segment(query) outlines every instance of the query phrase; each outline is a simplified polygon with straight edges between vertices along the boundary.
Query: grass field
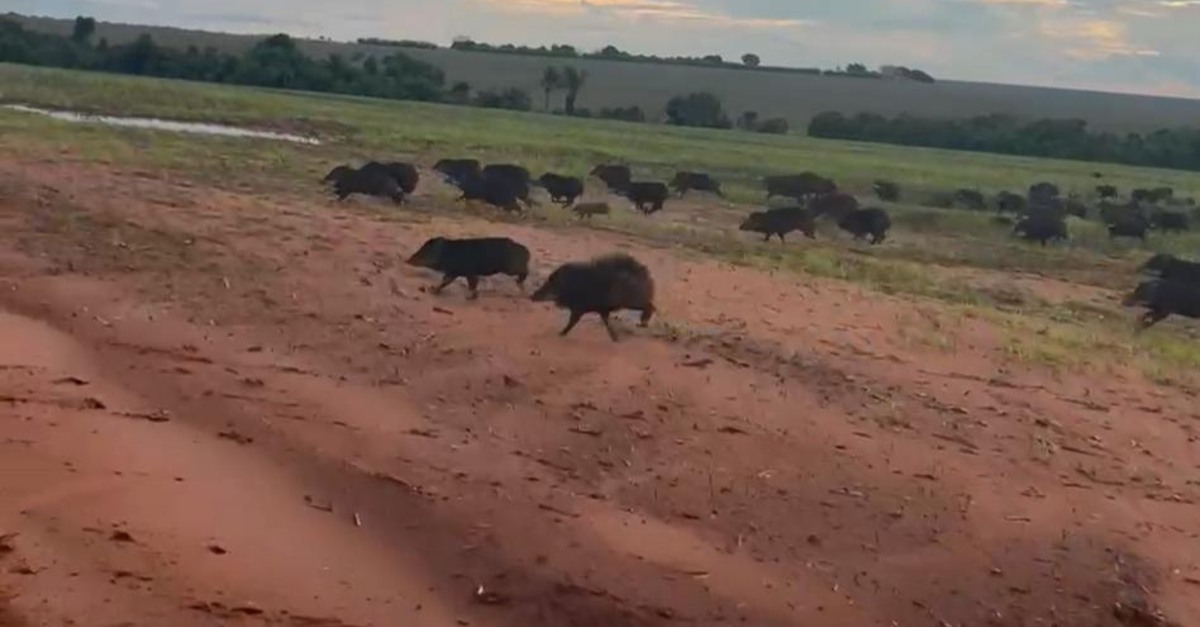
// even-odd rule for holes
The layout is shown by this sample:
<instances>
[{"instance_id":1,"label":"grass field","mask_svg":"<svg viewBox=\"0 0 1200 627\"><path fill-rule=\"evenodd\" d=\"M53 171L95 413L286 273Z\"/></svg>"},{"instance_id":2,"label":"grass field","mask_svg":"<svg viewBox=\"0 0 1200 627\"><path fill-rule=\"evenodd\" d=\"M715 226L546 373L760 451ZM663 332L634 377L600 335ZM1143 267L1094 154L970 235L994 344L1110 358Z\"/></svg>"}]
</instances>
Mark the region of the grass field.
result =
<instances>
[{"instance_id":1,"label":"grass field","mask_svg":"<svg viewBox=\"0 0 1200 627\"><path fill-rule=\"evenodd\" d=\"M589 82L580 98L580 107L593 108L639 105L651 116L659 116L669 97L702 89L717 94L734 116L750 109L765 117L783 117L797 130L805 128L813 114L831 110L847 113L865 111L888 115L903 113L936 117L963 117L1003 112L1024 117L1082 118L1100 129L1144 131L1193 124L1200 116L1200 101L1194 100L944 80L932 85L901 81L873 80L618 62L584 59L569 62L589 73ZM403 49L404 53L443 68L449 81L467 81L477 89L520 87L540 97L539 79L546 65L565 63L563 59L454 51ZM149 26L100 23L96 34L115 44L131 41L146 31L163 44L185 48L190 45L240 52L253 45L260 37ZM313 57L323 58L334 52L349 56L359 53L387 55L396 48L307 40L300 44ZM72 21L22 17L29 28L69 35Z\"/></svg>"},{"instance_id":2,"label":"grass field","mask_svg":"<svg viewBox=\"0 0 1200 627\"><path fill-rule=\"evenodd\" d=\"M642 178L667 178L677 167L706 170L724 179L732 202L688 200L649 220L622 210L610 220L597 220L592 228L614 231L747 265L852 281L883 292L930 298L1000 319L1013 329L1039 329L1039 350L1030 350L1014 339L1014 356L1063 364L1090 353L1086 347L1109 346L1113 355L1144 355L1152 358L1146 367L1159 373L1165 364L1200 368L1200 349L1178 343L1179 330L1133 336L1129 317L1119 314L1113 297L1101 304L1076 295L1054 296L1020 286L1016 279L1030 276L1111 290L1127 290L1135 281L1133 269L1152 249L1189 254L1200 247L1197 235L1156 237L1145 247L1110 241L1099 224L1071 219L1072 243L1044 248L1011 241L1007 227L993 224L991 214L905 205L888 205L898 226L889 245L871 250L848 245L826 227L818 244L764 245L737 232L737 221L763 197L757 181L764 174L812 169L832 177L864 199L874 178L894 179L906 190L932 191L971 187L989 191L1020 189L1045 179L1083 193L1095 186L1095 164L1019 158L727 132L636 125L413 103L388 102L0 65L0 97L5 101L84 111L228 123L317 134L323 144L314 146L74 125L23 113L0 110L0 148L53 160L65 154L91 162L144 169L239 191L311 197L319 194L315 181L338 161L405 157L427 166L443 156L471 156L584 176L596 162L629 162ZM1200 195L1200 174L1111 166L1103 168L1106 181L1120 187L1170 185L1181 195ZM561 209L542 207L533 218L551 228L573 222ZM448 202L450 192L432 184L435 197Z\"/></svg>"}]
</instances>

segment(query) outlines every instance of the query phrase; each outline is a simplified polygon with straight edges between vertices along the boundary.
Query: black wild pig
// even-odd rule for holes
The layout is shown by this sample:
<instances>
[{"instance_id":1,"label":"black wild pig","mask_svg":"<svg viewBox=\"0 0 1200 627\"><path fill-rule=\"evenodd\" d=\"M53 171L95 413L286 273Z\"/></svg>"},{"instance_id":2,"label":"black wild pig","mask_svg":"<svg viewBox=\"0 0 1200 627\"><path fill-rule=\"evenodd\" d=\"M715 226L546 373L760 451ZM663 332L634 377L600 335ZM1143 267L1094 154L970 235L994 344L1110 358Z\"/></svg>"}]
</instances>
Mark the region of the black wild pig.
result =
<instances>
[{"instance_id":1,"label":"black wild pig","mask_svg":"<svg viewBox=\"0 0 1200 627\"><path fill-rule=\"evenodd\" d=\"M1150 228L1150 224L1148 220L1138 215L1126 215L1121 217L1117 220L1106 225L1111 239L1115 239L1119 237L1139 239L1145 241Z\"/></svg>"},{"instance_id":2,"label":"black wild pig","mask_svg":"<svg viewBox=\"0 0 1200 627\"><path fill-rule=\"evenodd\" d=\"M443 280L433 291L436 295L458 278L466 278L469 287L471 300L478 297L478 278L502 274L514 277L522 290L529 271L530 254L527 248L514 240L502 237L463 239L436 237L426 241L419 250L406 261L409 265L426 268L443 273Z\"/></svg>"},{"instance_id":3,"label":"black wild pig","mask_svg":"<svg viewBox=\"0 0 1200 627\"><path fill-rule=\"evenodd\" d=\"M1200 263L1180 259L1170 254L1160 253L1150 258L1147 262L1140 267L1140 273L1157 275L1161 279L1185 283L1200 287Z\"/></svg>"},{"instance_id":4,"label":"black wild pig","mask_svg":"<svg viewBox=\"0 0 1200 627\"><path fill-rule=\"evenodd\" d=\"M1190 220L1184 212L1165 210L1157 210L1151 216L1151 223L1154 228L1164 232L1187 232L1190 228Z\"/></svg>"},{"instance_id":5,"label":"black wild pig","mask_svg":"<svg viewBox=\"0 0 1200 627\"><path fill-rule=\"evenodd\" d=\"M835 192L817 197L809 202L809 208L815 217L830 217L837 221L842 217L859 209L859 202L854 196L840 192Z\"/></svg>"},{"instance_id":6,"label":"black wild pig","mask_svg":"<svg viewBox=\"0 0 1200 627\"><path fill-rule=\"evenodd\" d=\"M1090 211L1087 205L1077 197L1071 196L1064 201L1064 211L1066 215L1074 216L1081 219L1087 219Z\"/></svg>"},{"instance_id":7,"label":"black wild pig","mask_svg":"<svg viewBox=\"0 0 1200 627\"><path fill-rule=\"evenodd\" d=\"M629 166L619 165L598 165L591 171L590 175L600 179L609 188L610 192L618 194L625 192L629 187L632 181L632 174Z\"/></svg>"},{"instance_id":8,"label":"black wild pig","mask_svg":"<svg viewBox=\"0 0 1200 627\"><path fill-rule=\"evenodd\" d=\"M1024 213L1027 205L1026 199L1018 194L1007 191L1003 191L998 193L995 201L997 212L1003 214L1005 213L1018 214Z\"/></svg>"},{"instance_id":9,"label":"black wild pig","mask_svg":"<svg viewBox=\"0 0 1200 627\"><path fill-rule=\"evenodd\" d=\"M963 188L956 191L954 194L955 203L959 208L976 211L981 211L987 208L985 197L980 191Z\"/></svg>"},{"instance_id":10,"label":"black wild pig","mask_svg":"<svg viewBox=\"0 0 1200 627\"><path fill-rule=\"evenodd\" d=\"M434 165L434 170L443 175L445 181L460 188L474 176L480 174L481 168L480 162L475 159L441 159Z\"/></svg>"},{"instance_id":11,"label":"black wild pig","mask_svg":"<svg viewBox=\"0 0 1200 627\"><path fill-rule=\"evenodd\" d=\"M856 240L869 237L872 245L880 244L885 240L890 229L891 223L890 217L885 210L878 208L865 208L851 211L843 215L838 221L839 228L853 235Z\"/></svg>"},{"instance_id":12,"label":"black wild pig","mask_svg":"<svg viewBox=\"0 0 1200 627\"><path fill-rule=\"evenodd\" d=\"M459 199L469 201L477 200L512 213L521 213L521 207L518 201L523 197L528 198L528 186L521 187L517 182L502 178L491 178L480 175L469 175L465 178L461 189L462 193Z\"/></svg>"},{"instance_id":13,"label":"black wild pig","mask_svg":"<svg viewBox=\"0 0 1200 627\"><path fill-rule=\"evenodd\" d=\"M901 198L901 189L899 184L887 180L879 179L874 182L872 188L879 200L887 202L898 202Z\"/></svg>"},{"instance_id":14,"label":"black wild pig","mask_svg":"<svg viewBox=\"0 0 1200 627\"><path fill-rule=\"evenodd\" d=\"M356 194L386 198L390 198L397 204L403 203L405 199L404 191L393 177L385 172L375 169L366 169L345 173L334 182L333 192L339 201L343 201L351 195Z\"/></svg>"},{"instance_id":15,"label":"black wild pig","mask_svg":"<svg viewBox=\"0 0 1200 627\"><path fill-rule=\"evenodd\" d=\"M589 219L596 215L609 215L611 211L609 204L606 202L587 202L577 204L571 209L578 217Z\"/></svg>"},{"instance_id":16,"label":"black wild pig","mask_svg":"<svg viewBox=\"0 0 1200 627\"><path fill-rule=\"evenodd\" d=\"M1059 216L1049 215L1030 215L1020 220L1013 228L1013 235L1032 242L1038 242L1044 246L1050 241L1062 241L1068 239L1068 232L1065 220Z\"/></svg>"},{"instance_id":17,"label":"black wild pig","mask_svg":"<svg viewBox=\"0 0 1200 627\"><path fill-rule=\"evenodd\" d=\"M527 185L531 182L531 175L529 171L522 166L510 164L489 164L483 168L482 172L484 176L493 177L500 177L515 182L523 183Z\"/></svg>"},{"instance_id":18,"label":"black wild pig","mask_svg":"<svg viewBox=\"0 0 1200 627\"><path fill-rule=\"evenodd\" d=\"M419 183L420 177L418 170L414 165L404 162L390 162L383 164L386 169L397 181L406 194L411 195L416 189Z\"/></svg>"},{"instance_id":19,"label":"black wild pig","mask_svg":"<svg viewBox=\"0 0 1200 627\"><path fill-rule=\"evenodd\" d=\"M719 197L723 197L720 183L709 175L705 173L685 171L678 172L670 183L670 187L681 197L689 191L709 192Z\"/></svg>"},{"instance_id":20,"label":"black wild pig","mask_svg":"<svg viewBox=\"0 0 1200 627\"><path fill-rule=\"evenodd\" d=\"M636 207L641 212L648 215L662 210L669 195L669 191L666 185L660 182L631 182L624 194Z\"/></svg>"},{"instance_id":21,"label":"black wild pig","mask_svg":"<svg viewBox=\"0 0 1200 627\"><path fill-rule=\"evenodd\" d=\"M1200 317L1200 288L1188 283L1161 279L1141 282L1132 293L1127 296L1123 303L1126 307L1140 306L1147 309L1141 319L1141 328L1146 329L1173 314L1195 319Z\"/></svg>"},{"instance_id":22,"label":"black wild pig","mask_svg":"<svg viewBox=\"0 0 1200 627\"><path fill-rule=\"evenodd\" d=\"M359 168L358 172L363 173L378 174L392 177L406 194L410 194L416 189L419 179L419 175L415 167L410 164L400 162L382 163L371 160Z\"/></svg>"},{"instance_id":23,"label":"black wild pig","mask_svg":"<svg viewBox=\"0 0 1200 627\"><path fill-rule=\"evenodd\" d=\"M1174 188L1163 186L1165 187L1158 187L1151 190L1151 196L1149 200L1152 203L1164 203L1174 198Z\"/></svg>"},{"instance_id":24,"label":"black wild pig","mask_svg":"<svg viewBox=\"0 0 1200 627\"><path fill-rule=\"evenodd\" d=\"M553 173L545 173L538 179L538 183L547 191L553 201L566 206L575 202L584 192L584 185L582 180L576 177L564 176Z\"/></svg>"},{"instance_id":25,"label":"black wild pig","mask_svg":"<svg viewBox=\"0 0 1200 627\"><path fill-rule=\"evenodd\" d=\"M530 182L528 173L522 166L500 165L490 165L484 168L480 176L488 186L496 188L508 188L526 207L532 207L535 203L530 196Z\"/></svg>"},{"instance_id":26,"label":"black wild pig","mask_svg":"<svg viewBox=\"0 0 1200 627\"><path fill-rule=\"evenodd\" d=\"M1048 182L1040 182L1031 186L1028 191L1028 197L1031 202L1043 201L1058 198L1060 195L1060 189L1055 185Z\"/></svg>"},{"instance_id":27,"label":"black wild pig","mask_svg":"<svg viewBox=\"0 0 1200 627\"><path fill-rule=\"evenodd\" d=\"M1140 220L1144 221L1148 220L1143 210L1136 203L1132 203L1122 205L1104 201L1099 204L1099 216L1105 225L1112 224L1125 220Z\"/></svg>"},{"instance_id":28,"label":"black wild pig","mask_svg":"<svg viewBox=\"0 0 1200 627\"><path fill-rule=\"evenodd\" d=\"M328 184L333 183L355 172L355 168L345 165L339 165L334 168L322 179L322 183Z\"/></svg>"},{"instance_id":29,"label":"black wild pig","mask_svg":"<svg viewBox=\"0 0 1200 627\"><path fill-rule=\"evenodd\" d=\"M640 325L646 327L656 311L654 304L654 283L647 268L628 254L618 253L596 258L587 262L567 263L556 269L542 286L531 297L536 302L554 301L557 306L570 311L569 322L559 335L566 336L586 313L597 313L601 318L611 339L615 342L619 339L608 318L613 312L625 309L641 312Z\"/></svg>"},{"instance_id":30,"label":"black wild pig","mask_svg":"<svg viewBox=\"0 0 1200 627\"><path fill-rule=\"evenodd\" d=\"M786 242L785 235L794 231L800 231L810 239L815 239L815 221L810 211L801 207L788 207L771 209L751 213L740 225L739 231L759 233L764 235L764 242L769 241L772 236L778 236L781 242Z\"/></svg>"},{"instance_id":31,"label":"black wild pig","mask_svg":"<svg viewBox=\"0 0 1200 627\"><path fill-rule=\"evenodd\" d=\"M838 189L837 185L831 180L811 172L804 172L799 174L766 176L763 180L768 200L776 196L802 201L811 197L835 193Z\"/></svg>"}]
</instances>

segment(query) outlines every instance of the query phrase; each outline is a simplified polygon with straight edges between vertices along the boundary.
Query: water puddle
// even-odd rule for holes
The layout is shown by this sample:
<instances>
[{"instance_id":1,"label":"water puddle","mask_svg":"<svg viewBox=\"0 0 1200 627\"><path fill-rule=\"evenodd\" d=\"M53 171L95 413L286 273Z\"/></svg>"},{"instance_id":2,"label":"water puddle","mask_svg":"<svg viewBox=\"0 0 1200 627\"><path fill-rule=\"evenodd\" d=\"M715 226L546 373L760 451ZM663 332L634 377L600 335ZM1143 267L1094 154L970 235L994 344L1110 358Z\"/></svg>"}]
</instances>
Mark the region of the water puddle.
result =
<instances>
[{"instance_id":1,"label":"water puddle","mask_svg":"<svg viewBox=\"0 0 1200 627\"><path fill-rule=\"evenodd\" d=\"M176 121L152 118L93 115L69 111L53 110L16 104L3 105L4 109L43 115L58 120L79 123L97 123L111 126L180 132L219 136L278 140L317 146L321 143L318 139L296 135L269 131L254 130L220 124Z\"/></svg>"}]
</instances>

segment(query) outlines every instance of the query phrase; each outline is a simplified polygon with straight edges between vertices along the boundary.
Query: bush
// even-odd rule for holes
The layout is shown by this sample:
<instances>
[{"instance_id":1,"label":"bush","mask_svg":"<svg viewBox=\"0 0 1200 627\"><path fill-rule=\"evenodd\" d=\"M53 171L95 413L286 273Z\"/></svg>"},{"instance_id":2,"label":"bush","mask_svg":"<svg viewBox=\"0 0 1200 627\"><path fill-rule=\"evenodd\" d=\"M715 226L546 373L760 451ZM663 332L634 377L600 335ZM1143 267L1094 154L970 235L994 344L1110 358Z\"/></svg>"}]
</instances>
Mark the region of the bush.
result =
<instances>
[{"instance_id":1,"label":"bush","mask_svg":"<svg viewBox=\"0 0 1200 627\"><path fill-rule=\"evenodd\" d=\"M783 135L788 133L790 129L790 125L785 119L779 118L772 118L759 123L755 129L757 133L774 134Z\"/></svg>"},{"instance_id":2,"label":"bush","mask_svg":"<svg viewBox=\"0 0 1200 627\"><path fill-rule=\"evenodd\" d=\"M1013 116L997 114L961 119L934 119L903 115L890 118L874 114L862 113L849 117L836 112L823 112L813 117L808 128L809 135L816 137L1029 156L1194 170L1200 169L1200 128L1163 129L1148 134L1095 132L1089 130L1086 121L1079 119L1054 119L1022 120Z\"/></svg>"},{"instance_id":3,"label":"bush","mask_svg":"<svg viewBox=\"0 0 1200 627\"><path fill-rule=\"evenodd\" d=\"M732 124L725 112L721 101L713 94L706 92L697 92L684 96L677 96L670 99L666 107L666 112L668 123L673 125L694 127L727 129L732 128Z\"/></svg>"},{"instance_id":4,"label":"bush","mask_svg":"<svg viewBox=\"0 0 1200 627\"><path fill-rule=\"evenodd\" d=\"M604 119L620 120L630 122L645 122L646 118L644 111L638 106L627 107L603 108L598 112L597 117Z\"/></svg>"},{"instance_id":5,"label":"bush","mask_svg":"<svg viewBox=\"0 0 1200 627\"><path fill-rule=\"evenodd\" d=\"M489 90L478 93L474 100L475 106L494 109L503 109L519 111L532 111L532 99L528 93L518 88L513 87L502 91Z\"/></svg>"},{"instance_id":6,"label":"bush","mask_svg":"<svg viewBox=\"0 0 1200 627\"><path fill-rule=\"evenodd\" d=\"M465 105L470 103L471 97L471 88L470 84L464 81L458 81L450 88L447 94L447 101L454 104Z\"/></svg>"}]
</instances>

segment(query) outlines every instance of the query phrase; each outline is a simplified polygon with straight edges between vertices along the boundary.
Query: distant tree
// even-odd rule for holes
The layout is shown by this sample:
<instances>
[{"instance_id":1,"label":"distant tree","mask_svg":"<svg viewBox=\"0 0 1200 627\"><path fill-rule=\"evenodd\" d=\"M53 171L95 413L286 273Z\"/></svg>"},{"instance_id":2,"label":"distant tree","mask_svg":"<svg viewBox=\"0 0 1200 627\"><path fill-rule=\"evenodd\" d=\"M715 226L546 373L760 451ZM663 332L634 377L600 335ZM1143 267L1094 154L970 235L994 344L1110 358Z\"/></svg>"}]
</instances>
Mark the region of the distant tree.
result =
<instances>
[{"instance_id":1,"label":"distant tree","mask_svg":"<svg viewBox=\"0 0 1200 627\"><path fill-rule=\"evenodd\" d=\"M741 59L744 65L751 68L755 68L759 67L761 63L761 58L756 54L752 53L748 53L743 55Z\"/></svg>"},{"instance_id":2,"label":"distant tree","mask_svg":"<svg viewBox=\"0 0 1200 627\"><path fill-rule=\"evenodd\" d=\"M607 119L620 120L630 122L643 122L647 119L644 112L639 106L632 106L628 107L601 108L596 117Z\"/></svg>"},{"instance_id":3,"label":"distant tree","mask_svg":"<svg viewBox=\"0 0 1200 627\"><path fill-rule=\"evenodd\" d=\"M474 101L475 105L483 108L502 109L521 111L530 111L532 107L532 100L527 92L518 88L514 87L501 91L489 90L477 93Z\"/></svg>"},{"instance_id":4,"label":"distant tree","mask_svg":"<svg viewBox=\"0 0 1200 627\"><path fill-rule=\"evenodd\" d=\"M789 123L784 118L772 118L763 121L756 126L753 130L760 133L769 134L774 134L783 135L788 133L790 129Z\"/></svg>"},{"instance_id":5,"label":"distant tree","mask_svg":"<svg viewBox=\"0 0 1200 627\"><path fill-rule=\"evenodd\" d=\"M723 64L725 59L720 55L713 54L702 57L702 61L708 64L719 65Z\"/></svg>"},{"instance_id":6,"label":"distant tree","mask_svg":"<svg viewBox=\"0 0 1200 627\"><path fill-rule=\"evenodd\" d=\"M166 56L163 50L159 48L149 34L142 34L131 44L116 47L112 49L111 69L118 72L133 74L146 74L155 75L159 73Z\"/></svg>"},{"instance_id":7,"label":"distant tree","mask_svg":"<svg viewBox=\"0 0 1200 627\"><path fill-rule=\"evenodd\" d=\"M844 136L851 133L850 126L847 119L843 114L833 111L826 111L816 115L809 121L808 134L814 137L854 139Z\"/></svg>"},{"instance_id":8,"label":"distant tree","mask_svg":"<svg viewBox=\"0 0 1200 627\"><path fill-rule=\"evenodd\" d=\"M597 56L604 58L622 58L628 55L613 45L607 45L597 52Z\"/></svg>"},{"instance_id":9,"label":"distant tree","mask_svg":"<svg viewBox=\"0 0 1200 627\"><path fill-rule=\"evenodd\" d=\"M78 16L75 20L71 40L79 44L87 44L95 32L96 28L96 22L94 18L90 17Z\"/></svg>"},{"instance_id":10,"label":"distant tree","mask_svg":"<svg viewBox=\"0 0 1200 627\"><path fill-rule=\"evenodd\" d=\"M669 125L686 126L710 128L731 128L732 124L725 112L721 101L713 94L706 92L697 92L683 96L677 96L670 99L666 107L666 113Z\"/></svg>"},{"instance_id":11,"label":"distant tree","mask_svg":"<svg viewBox=\"0 0 1200 627\"><path fill-rule=\"evenodd\" d=\"M757 127L759 118L759 114L755 111L746 111L739 116L736 124L737 128L749 131L754 131Z\"/></svg>"},{"instance_id":12,"label":"distant tree","mask_svg":"<svg viewBox=\"0 0 1200 627\"><path fill-rule=\"evenodd\" d=\"M930 75L924 71L917 69L915 69L910 71L909 75L911 79L919 82L930 83L934 83L935 79Z\"/></svg>"},{"instance_id":13,"label":"distant tree","mask_svg":"<svg viewBox=\"0 0 1200 627\"><path fill-rule=\"evenodd\" d=\"M392 40L376 38L360 38L356 41L361 44L407 48L418 49L438 49L439 47L436 43L416 40ZM321 39L326 40L323 36Z\"/></svg>"},{"instance_id":14,"label":"distant tree","mask_svg":"<svg viewBox=\"0 0 1200 627\"><path fill-rule=\"evenodd\" d=\"M562 88L564 83L563 76L557 67L553 66L548 66L544 70L540 83L544 93L544 111L550 112L550 101L552 93Z\"/></svg>"},{"instance_id":15,"label":"distant tree","mask_svg":"<svg viewBox=\"0 0 1200 627\"><path fill-rule=\"evenodd\" d=\"M471 88L470 84L464 81L458 81L452 85L448 92L448 99L450 103L464 105L470 103L471 93Z\"/></svg>"},{"instance_id":16,"label":"distant tree","mask_svg":"<svg viewBox=\"0 0 1200 627\"><path fill-rule=\"evenodd\" d=\"M852 63L847 65L845 71L848 74L868 74L869 72L867 68L864 64L860 63Z\"/></svg>"},{"instance_id":17,"label":"distant tree","mask_svg":"<svg viewBox=\"0 0 1200 627\"><path fill-rule=\"evenodd\" d=\"M565 66L562 71L562 85L567 91L564 104L564 108L567 115L574 115L578 96L581 91L586 84L588 77L587 71L578 70L571 66Z\"/></svg>"}]
</instances>

